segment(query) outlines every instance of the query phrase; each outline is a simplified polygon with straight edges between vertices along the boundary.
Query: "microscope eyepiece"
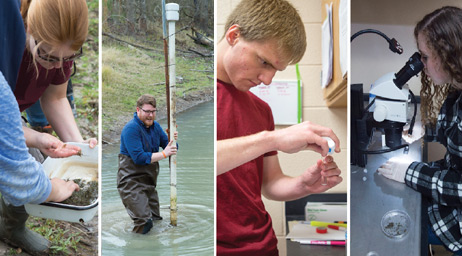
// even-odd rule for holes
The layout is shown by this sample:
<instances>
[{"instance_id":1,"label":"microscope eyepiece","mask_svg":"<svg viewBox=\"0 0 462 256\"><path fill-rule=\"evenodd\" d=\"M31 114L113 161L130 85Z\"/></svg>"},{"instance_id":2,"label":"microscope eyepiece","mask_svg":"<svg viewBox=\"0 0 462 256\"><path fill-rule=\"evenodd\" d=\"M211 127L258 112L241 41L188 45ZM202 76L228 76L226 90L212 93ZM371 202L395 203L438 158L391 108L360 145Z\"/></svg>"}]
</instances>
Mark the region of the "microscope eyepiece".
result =
<instances>
[{"instance_id":1,"label":"microscope eyepiece","mask_svg":"<svg viewBox=\"0 0 462 256\"><path fill-rule=\"evenodd\" d=\"M407 83L411 78L419 73L424 67L423 63L421 61L421 55L417 52L415 52L409 59L406 63L404 67L397 73L395 75L396 78L393 81L398 88L402 89L403 85Z\"/></svg>"}]
</instances>

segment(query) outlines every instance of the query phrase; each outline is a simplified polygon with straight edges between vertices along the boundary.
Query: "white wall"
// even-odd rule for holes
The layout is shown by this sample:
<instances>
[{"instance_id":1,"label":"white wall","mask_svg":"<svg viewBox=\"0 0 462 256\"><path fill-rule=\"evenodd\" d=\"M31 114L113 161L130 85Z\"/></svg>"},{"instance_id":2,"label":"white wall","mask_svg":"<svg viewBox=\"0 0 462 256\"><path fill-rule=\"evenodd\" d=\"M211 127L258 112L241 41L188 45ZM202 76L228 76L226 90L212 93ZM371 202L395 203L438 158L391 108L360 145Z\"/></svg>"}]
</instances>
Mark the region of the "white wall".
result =
<instances>
[{"instance_id":1,"label":"white wall","mask_svg":"<svg viewBox=\"0 0 462 256\"><path fill-rule=\"evenodd\" d=\"M446 5L453 5L462 7L462 1L458 0L389 0L385 1L381 0L351 0L351 34L365 28L377 29L384 33L391 38L396 38L399 43L403 46L404 53L400 55L392 52L388 49L388 44L384 39L377 35L373 34L363 34L356 38L351 44L351 83L364 83L364 92L368 92L371 84L387 72L398 72L404 65L408 59L417 49L413 33L414 27L426 14L436 9ZM420 78L414 77L409 81L410 89L417 95L419 95L420 89Z\"/></svg>"}]
</instances>

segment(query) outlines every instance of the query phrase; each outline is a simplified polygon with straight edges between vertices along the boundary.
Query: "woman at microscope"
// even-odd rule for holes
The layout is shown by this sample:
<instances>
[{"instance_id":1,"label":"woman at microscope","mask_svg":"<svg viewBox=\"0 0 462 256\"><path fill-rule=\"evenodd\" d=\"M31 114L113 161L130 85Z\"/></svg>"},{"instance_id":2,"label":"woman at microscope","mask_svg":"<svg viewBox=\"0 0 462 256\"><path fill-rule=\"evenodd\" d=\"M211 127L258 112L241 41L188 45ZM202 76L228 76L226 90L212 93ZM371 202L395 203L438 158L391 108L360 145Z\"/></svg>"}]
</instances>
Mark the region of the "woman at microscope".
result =
<instances>
[{"instance_id":1,"label":"woman at microscope","mask_svg":"<svg viewBox=\"0 0 462 256\"><path fill-rule=\"evenodd\" d=\"M462 93L462 9L455 7L443 7L428 14L415 26L414 34L424 67L424 71L422 75L421 103L422 123L432 125L436 130L436 140L446 147L447 151L444 158L438 161L426 163L422 162L411 162L401 157L392 158L378 169L379 173L386 177L403 183L422 194L428 201L428 229L429 243L443 245L456 255L462 255Z\"/></svg>"}]
</instances>

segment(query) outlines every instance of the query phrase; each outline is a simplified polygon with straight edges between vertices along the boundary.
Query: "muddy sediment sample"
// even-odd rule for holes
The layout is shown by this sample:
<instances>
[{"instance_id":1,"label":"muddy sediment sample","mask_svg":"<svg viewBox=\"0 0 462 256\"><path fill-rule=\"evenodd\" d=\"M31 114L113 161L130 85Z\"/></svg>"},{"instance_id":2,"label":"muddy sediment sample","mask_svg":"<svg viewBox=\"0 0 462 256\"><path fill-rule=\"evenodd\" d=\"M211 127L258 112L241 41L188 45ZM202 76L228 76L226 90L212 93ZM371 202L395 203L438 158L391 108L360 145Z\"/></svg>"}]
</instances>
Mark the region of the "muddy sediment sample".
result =
<instances>
[{"instance_id":1,"label":"muddy sediment sample","mask_svg":"<svg viewBox=\"0 0 462 256\"><path fill-rule=\"evenodd\" d=\"M98 182L96 181L88 181L79 179L75 179L74 182L79 185L80 189L79 191L75 191L72 195L72 196L65 200L60 203L71 205L82 206L86 206L92 204L98 197Z\"/></svg>"}]
</instances>

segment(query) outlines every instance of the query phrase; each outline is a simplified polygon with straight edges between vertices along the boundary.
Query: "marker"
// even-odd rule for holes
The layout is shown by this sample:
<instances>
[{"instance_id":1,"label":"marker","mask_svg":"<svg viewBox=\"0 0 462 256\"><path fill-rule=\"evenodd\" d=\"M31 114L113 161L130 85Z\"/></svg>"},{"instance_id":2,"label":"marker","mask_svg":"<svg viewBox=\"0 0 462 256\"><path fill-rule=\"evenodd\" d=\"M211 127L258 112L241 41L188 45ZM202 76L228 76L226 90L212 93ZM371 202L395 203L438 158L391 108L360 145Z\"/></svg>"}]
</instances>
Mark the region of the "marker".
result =
<instances>
[{"instance_id":1,"label":"marker","mask_svg":"<svg viewBox=\"0 0 462 256\"><path fill-rule=\"evenodd\" d=\"M310 224L311 226L324 227L328 227L329 225L341 227L347 228L347 224L339 223L322 222L320 221L311 221Z\"/></svg>"},{"instance_id":2,"label":"marker","mask_svg":"<svg viewBox=\"0 0 462 256\"><path fill-rule=\"evenodd\" d=\"M333 241L315 240L300 240L300 244L304 244L319 245L326 245L341 246L345 246L346 244L346 242L344 241Z\"/></svg>"}]
</instances>

